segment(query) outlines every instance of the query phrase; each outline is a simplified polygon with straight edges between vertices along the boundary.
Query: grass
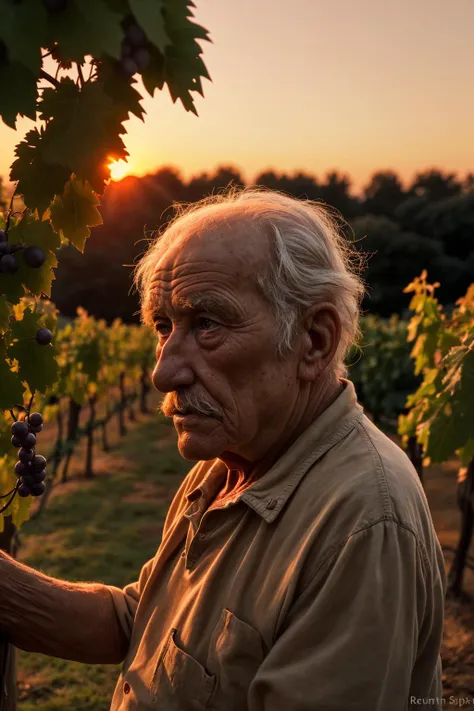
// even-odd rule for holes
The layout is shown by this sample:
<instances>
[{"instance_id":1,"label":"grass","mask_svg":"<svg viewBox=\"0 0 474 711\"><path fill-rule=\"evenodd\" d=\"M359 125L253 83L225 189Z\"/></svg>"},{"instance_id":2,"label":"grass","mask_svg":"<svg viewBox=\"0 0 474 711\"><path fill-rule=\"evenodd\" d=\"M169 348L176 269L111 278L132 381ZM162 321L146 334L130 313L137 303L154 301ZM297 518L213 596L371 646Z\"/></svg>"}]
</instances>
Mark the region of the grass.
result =
<instances>
[{"instance_id":1,"label":"grass","mask_svg":"<svg viewBox=\"0 0 474 711\"><path fill-rule=\"evenodd\" d=\"M119 447L110 453L98 456L96 462L97 477L89 481L80 481L76 478L64 486L58 486L51 499L47 510L38 520L26 522L22 530L22 545L19 556L21 561L49 575L72 581L98 581L122 587L137 578L143 564L154 555L159 545L165 516L173 496L192 463L183 459L177 450L175 431L165 419L156 415L142 421L132 429ZM119 666L86 665L40 655L18 652L19 711L32 711L40 708L44 711L106 711L110 706L110 702L120 670Z\"/></svg>"}]
</instances>

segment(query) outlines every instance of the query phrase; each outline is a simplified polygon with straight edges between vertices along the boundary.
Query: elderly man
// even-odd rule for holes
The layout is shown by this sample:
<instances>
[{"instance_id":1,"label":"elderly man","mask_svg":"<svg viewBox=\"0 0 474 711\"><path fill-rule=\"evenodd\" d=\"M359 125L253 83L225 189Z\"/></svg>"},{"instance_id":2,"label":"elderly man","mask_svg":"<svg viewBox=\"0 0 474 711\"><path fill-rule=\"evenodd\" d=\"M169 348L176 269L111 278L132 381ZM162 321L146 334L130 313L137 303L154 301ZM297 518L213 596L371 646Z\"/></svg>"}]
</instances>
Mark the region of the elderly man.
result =
<instances>
[{"instance_id":1,"label":"elderly man","mask_svg":"<svg viewBox=\"0 0 474 711\"><path fill-rule=\"evenodd\" d=\"M210 198L182 212L148 251L137 269L144 321L154 326L158 337L153 385L164 394L163 412L174 419L180 454L195 463L170 506L158 552L143 568L138 581L122 590L100 584L71 584L44 576L4 556L0 560L0 625L18 647L87 663L124 663L111 706L114 711L150 710L281 711L403 711L408 708L440 708L442 704L440 649L446 581L443 558L421 484L406 455L365 417L350 380L345 379L344 356L357 334L362 284L350 266L350 255L333 217L320 205L260 189L248 189Z\"/></svg>"}]
</instances>

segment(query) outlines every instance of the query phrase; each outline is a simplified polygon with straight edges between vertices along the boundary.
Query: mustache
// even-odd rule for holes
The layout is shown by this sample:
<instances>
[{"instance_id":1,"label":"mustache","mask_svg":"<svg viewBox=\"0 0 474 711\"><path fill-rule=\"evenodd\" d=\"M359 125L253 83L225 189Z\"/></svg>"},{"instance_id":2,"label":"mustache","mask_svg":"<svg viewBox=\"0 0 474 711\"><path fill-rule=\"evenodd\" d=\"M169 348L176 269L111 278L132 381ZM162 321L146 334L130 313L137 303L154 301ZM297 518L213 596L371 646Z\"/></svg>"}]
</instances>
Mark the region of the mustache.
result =
<instances>
[{"instance_id":1,"label":"mustache","mask_svg":"<svg viewBox=\"0 0 474 711\"><path fill-rule=\"evenodd\" d=\"M165 395L160 405L160 409L166 417L171 417L175 415L192 414L198 414L213 417L222 421L222 411L213 402L204 395L200 395L192 391L183 391L181 392L170 392Z\"/></svg>"}]
</instances>

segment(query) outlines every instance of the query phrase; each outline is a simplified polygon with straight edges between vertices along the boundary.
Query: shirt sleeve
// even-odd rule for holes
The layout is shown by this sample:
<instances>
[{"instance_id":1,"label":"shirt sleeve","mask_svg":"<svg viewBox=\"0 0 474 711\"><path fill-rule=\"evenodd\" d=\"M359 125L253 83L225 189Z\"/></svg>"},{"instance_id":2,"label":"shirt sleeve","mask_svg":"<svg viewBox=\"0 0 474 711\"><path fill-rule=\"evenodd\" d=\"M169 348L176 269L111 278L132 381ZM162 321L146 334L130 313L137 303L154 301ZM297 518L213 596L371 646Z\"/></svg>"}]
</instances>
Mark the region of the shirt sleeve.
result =
<instances>
[{"instance_id":1,"label":"shirt sleeve","mask_svg":"<svg viewBox=\"0 0 474 711\"><path fill-rule=\"evenodd\" d=\"M122 589L114 586L106 586L112 597L118 622L126 639L130 639L136 612L143 590L151 574L155 558L151 558L142 568L138 580L126 586Z\"/></svg>"},{"instance_id":2,"label":"shirt sleeve","mask_svg":"<svg viewBox=\"0 0 474 711\"><path fill-rule=\"evenodd\" d=\"M342 546L327 557L309 583L290 608L278 636L251 684L248 697L249 711L368 711L404 711L408 706L412 673L417 658L421 623L429 605L435 605L427 587L424 560L415 536L411 531L391 520L383 520L351 535ZM442 612L432 612L430 626L437 626L440 645L443 625ZM424 626L421 637L433 640L432 631ZM439 654L439 647L431 650L436 661ZM443 609L442 590L438 600ZM427 678L427 689L433 688Z\"/></svg>"}]
</instances>

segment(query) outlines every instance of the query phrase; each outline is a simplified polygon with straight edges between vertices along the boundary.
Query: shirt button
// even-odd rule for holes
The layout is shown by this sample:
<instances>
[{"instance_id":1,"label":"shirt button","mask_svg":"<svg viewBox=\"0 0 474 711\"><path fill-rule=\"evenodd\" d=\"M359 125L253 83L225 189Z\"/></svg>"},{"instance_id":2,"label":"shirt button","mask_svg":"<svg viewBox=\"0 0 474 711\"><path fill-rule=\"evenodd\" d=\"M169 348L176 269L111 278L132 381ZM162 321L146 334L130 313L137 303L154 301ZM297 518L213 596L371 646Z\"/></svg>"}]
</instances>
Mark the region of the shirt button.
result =
<instances>
[{"instance_id":1,"label":"shirt button","mask_svg":"<svg viewBox=\"0 0 474 711\"><path fill-rule=\"evenodd\" d=\"M267 509L272 509L276 507L277 501L273 499L269 499L266 506Z\"/></svg>"},{"instance_id":2,"label":"shirt button","mask_svg":"<svg viewBox=\"0 0 474 711\"><path fill-rule=\"evenodd\" d=\"M131 687L129 683L127 682L125 682L123 686L123 690L124 694L129 694L131 690Z\"/></svg>"}]
</instances>

